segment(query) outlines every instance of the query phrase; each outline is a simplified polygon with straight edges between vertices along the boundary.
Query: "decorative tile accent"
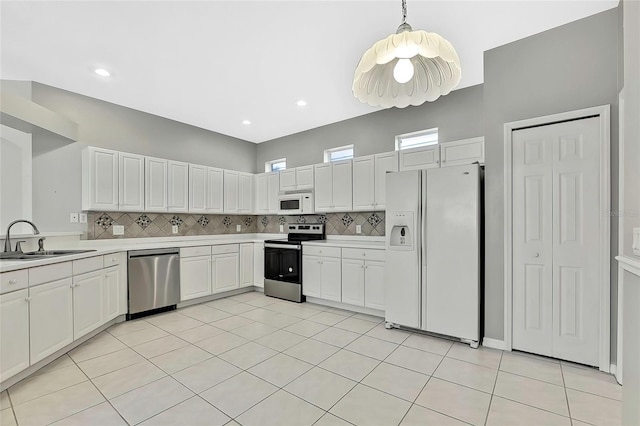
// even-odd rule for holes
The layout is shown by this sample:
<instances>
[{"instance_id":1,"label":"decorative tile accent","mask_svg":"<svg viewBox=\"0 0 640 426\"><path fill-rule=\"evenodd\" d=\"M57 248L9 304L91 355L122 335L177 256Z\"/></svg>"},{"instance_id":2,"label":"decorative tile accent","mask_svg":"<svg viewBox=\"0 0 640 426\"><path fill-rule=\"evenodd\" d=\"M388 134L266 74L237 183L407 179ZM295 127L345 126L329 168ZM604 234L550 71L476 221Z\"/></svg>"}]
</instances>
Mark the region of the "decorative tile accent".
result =
<instances>
[{"instance_id":1,"label":"decorative tile accent","mask_svg":"<svg viewBox=\"0 0 640 426\"><path fill-rule=\"evenodd\" d=\"M306 221L305 216L300 215L300 216L297 217L296 222L302 224L306 223Z\"/></svg>"},{"instance_id":2,"label":"decorative tile accent","mask_svg":"<svg viewBox=\"0 0 640 426\"><path fill-rule=\"evenodd\" d=\"M373 226L374 228L378 226L382 221L382 220L375 211L367 218L367 222Z\"/></svg>"},{"instance_id":3,"label":"decorative tile accent","mask_svg":"<svg viewBox=\"0 0 640 426\"><path fill-rule=\"evenodd\" d=\"M322 214L317 217L317 223L326 224L328 220L326 215Z\"/></svg>"},{"instance_id":4,"label":"decorative tile accent","mask_svg":"<svg viewBox=\"0 0 640 426\"><path fill-rule=\"evenodd\" d=\"M244 221L245 226L250 227L253 223L254 219L252 218L254 217L249 216L245 217L243 223Z\"/></svg>"},{"instance_id":5,"label":"decorative tile accent","mask_svg":"<svg viewBox=\"0 0 640 426\"><path fill-rule=\"evenodd\" d=\"M173 215L169 222L174 226L180 226L182 225L184 221L179 216L175 215Z\"/></svg>"},{"instance_id":6,"label":"decorative tile accent","mask_svg":"<svg viewBox=\"0 0 640 426\"><path fill-rule=\"evenodd\" d=\"M147 228L151 223L151 219L145 214L141 214L135 221L135 223L136 223L143 229Z\"/></svg>"},{"instance_id":7,"label":"decorative tile accent","mask_svg":"<svg viewBox=\"0 0 640 426\"><path fill-rule=\"evenodd\" d=\"M95 222L95 223L103 229L106 230L114 223L113 219L106 213L101 214Z\"/></svg>"},{"instance_id":8,"label":"decorative tile accent","mask_svg":"<svg viewBox=\"0 0 640 426\"><path fill-rule=\"evenodd\" d=\"M229 216L225 216L222 221L223 225L227 227L228 227L232 224L232 220Z\"/></svg>"},{"instance_id":9,"label":"decorative tile accent","mask_svg":"<svg viewBox=\"0 0 640 426\"><path fill-rule=\"evenodd\" d=\"M262 225L266 227L269 223L270 221L268 216L263 216L261 220Z\"/></svg>"},{"instance_id":10,"label":"decorative tile accent","mask_svg":"<svg viewBox=\"0 0 640 426\"><path fill-rule=\"evenodd\" d=\"M285 217L284 216L280 216L278 220L278 222L280 225L284 225L287 224L287 221Z\"/></svg>"},{"instance_id":11,"label":"decorative tile accent","mask_svg":"<svg viewBox=\"0 0 640 426\"><path fill-rule=\"evenodd\" d=\"M352 222L353 224L353 219L347 212L341 219L341 220L345 227L348 227Z\"/></svg>"},{"instance_id":12,"label":"decorative tile accent","mask_svg":"<svg viewBox=\"0 0 640 426\"><path fill-rule=\"evenodd\" d=\"M207 219L203 214L197 221L203 228L207 226L209 223L209 219Z\"/></svg>"}]
</instances>

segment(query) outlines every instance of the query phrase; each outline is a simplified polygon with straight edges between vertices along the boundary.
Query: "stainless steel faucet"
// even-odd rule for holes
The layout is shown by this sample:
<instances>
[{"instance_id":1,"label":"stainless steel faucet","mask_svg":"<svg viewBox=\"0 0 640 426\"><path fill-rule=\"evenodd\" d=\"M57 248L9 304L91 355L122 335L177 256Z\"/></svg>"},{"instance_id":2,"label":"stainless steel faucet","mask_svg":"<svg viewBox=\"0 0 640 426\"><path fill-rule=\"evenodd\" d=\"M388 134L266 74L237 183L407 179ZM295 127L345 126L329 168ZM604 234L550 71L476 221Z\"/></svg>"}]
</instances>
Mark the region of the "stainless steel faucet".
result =
<instances>
[{"instance_id":1,"label":"stainless steel faucet","mask_svg":"<svg viewBox=\"0 0 640 426\"><path fill-rule=\"evenodd\" d=\"M32 227L34 231L34 235L40 234L40 232L37 227L34 223L28 220L21 219L12 222L8 225L6 233L5 240L4 252L12 252L11 246L10 235L10 230L11 228L14 224L22 222L27 223L32 226Z\"/></svg>"}]
</instances>

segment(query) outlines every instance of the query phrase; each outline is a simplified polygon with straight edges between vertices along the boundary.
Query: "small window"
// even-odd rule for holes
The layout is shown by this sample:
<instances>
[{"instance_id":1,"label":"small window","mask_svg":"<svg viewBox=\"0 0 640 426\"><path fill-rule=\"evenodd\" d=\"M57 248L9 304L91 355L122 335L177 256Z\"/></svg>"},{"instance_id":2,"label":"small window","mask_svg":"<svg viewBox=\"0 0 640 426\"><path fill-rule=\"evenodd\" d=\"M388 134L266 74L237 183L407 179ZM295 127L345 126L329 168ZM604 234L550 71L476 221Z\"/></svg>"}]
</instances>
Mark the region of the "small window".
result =
<instances>
[{"instance_id":1,"label":"small window","mask_svg":"<svg viewBox=\"0 0 640 426\"><path fill-rule=\"evenodd\" d=\"M354 149L353 145L346 145L348 146L343 146L325 150L324 153L324 162L330 162L344 160L352 159L354 156Z\"/></svg>"},{"instance_id":2,"label":"small window","mask_svg":"<svg viewBox=\"0 0 640 426\"><path fill-rule=\"evenodd\" d=\"M269 161L265 163L265 172L275 172L283 170L287 169L286 168L286 158L281 159Z\"/></svg>"},{"instance_id":3,"label":"small window","mask_svg":"<svg viewBox=\"0 0 640 426\"><path fill-rule=\"evenodd\" d=\"M438 144L438 128L434 128L432 129L424 130L400 135L396 136L396 151L413 148L425 146Z\"/></svg>"}]
</instances>

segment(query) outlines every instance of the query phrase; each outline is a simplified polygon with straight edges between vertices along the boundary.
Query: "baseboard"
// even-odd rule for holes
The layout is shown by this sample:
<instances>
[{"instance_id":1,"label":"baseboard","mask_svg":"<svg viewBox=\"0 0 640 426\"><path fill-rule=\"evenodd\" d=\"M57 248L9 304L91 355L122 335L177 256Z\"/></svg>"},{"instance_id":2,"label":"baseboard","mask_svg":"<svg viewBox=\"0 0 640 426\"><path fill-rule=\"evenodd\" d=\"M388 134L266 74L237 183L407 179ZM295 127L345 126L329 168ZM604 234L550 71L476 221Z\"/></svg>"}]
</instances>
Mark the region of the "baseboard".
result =
<instances>
[{"instance_id":1,"label":"baseboard","mask_svg":"<svg viewBox=\"0 0 640 426\"><path fill-rule=\"evenodd\" d=\"M501 350L505 350L505 344L503 340L500 340L488 338L484 337L482 341L482 346L484 346L490 348Z\"/></svg>"}]
</instances>

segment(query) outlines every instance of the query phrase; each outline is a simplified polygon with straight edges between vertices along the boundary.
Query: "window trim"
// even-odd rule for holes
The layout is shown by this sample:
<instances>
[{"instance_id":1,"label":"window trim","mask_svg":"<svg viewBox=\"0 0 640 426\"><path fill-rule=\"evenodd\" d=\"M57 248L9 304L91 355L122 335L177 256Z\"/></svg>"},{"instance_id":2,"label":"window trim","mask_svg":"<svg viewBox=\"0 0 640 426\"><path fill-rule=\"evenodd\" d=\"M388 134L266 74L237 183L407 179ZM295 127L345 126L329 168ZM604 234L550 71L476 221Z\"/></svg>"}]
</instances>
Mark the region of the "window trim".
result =
<instances>
[{"instance_id":1,"label":"window trim","mask_svg":"<svg viewBox=\"0 0 640 426\"><path fill-rule=\"evenodd\" d=\"M324 151L324 163L329 163L339 161L343 161L350 160L355 158L355 149L354 144L347 145L326 149ZM343 151L351 148L352 154L350 158L344 158L332 160L330 155L335 152Z\"/></svg>"},{"instance_id":2,"label":"window trim","mask_svg":"<svg viewBox=\"0 0 640 426\"><path fill-rule=\"evenodd\" d=\"M287 166L286 162L286 158L282 158L278 159L272 160L265 162L265 173L278 172L284 170L286 170ZM284 168L273 170L273 165L279 163L284 163Z\"/></svg>"},{"instance_id":3,"label":"window trim","mask_svg":"<svg viewBox=\"0 0 640 426\"><path fill-rule=\"evenodd\" d=\"M402 134L395 136L395 150L398 151L415 148L439 145L439 127L434 128L426 129L408 133ZM402 140L410 138L430 134L437 134L438 138L435 143L420 144L413 146L402 148Z\"/></svg>"}]
</instances>

